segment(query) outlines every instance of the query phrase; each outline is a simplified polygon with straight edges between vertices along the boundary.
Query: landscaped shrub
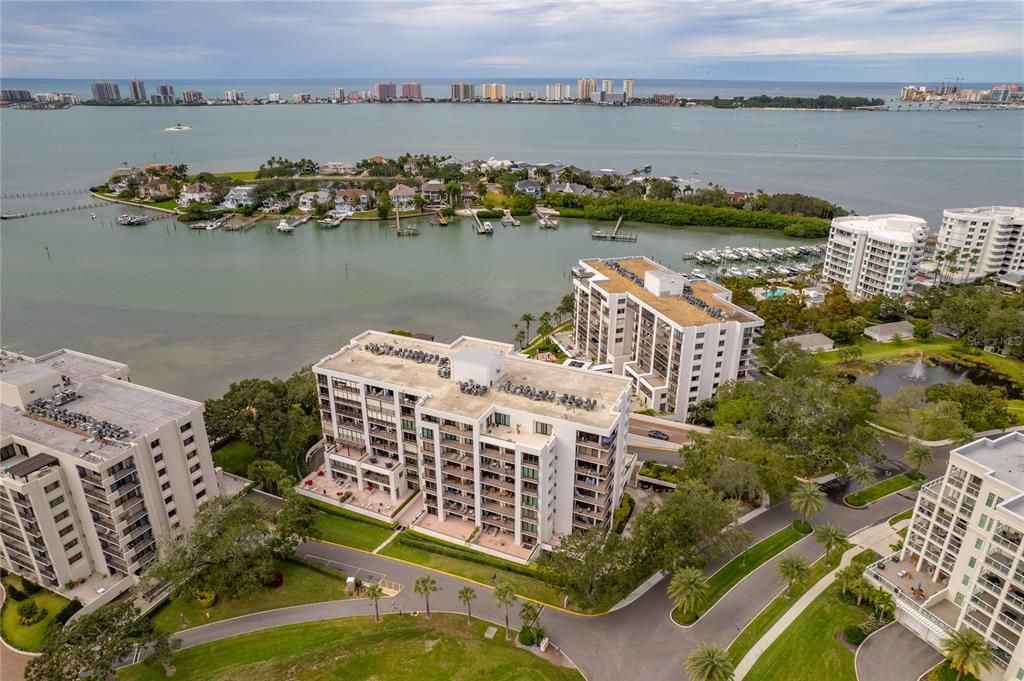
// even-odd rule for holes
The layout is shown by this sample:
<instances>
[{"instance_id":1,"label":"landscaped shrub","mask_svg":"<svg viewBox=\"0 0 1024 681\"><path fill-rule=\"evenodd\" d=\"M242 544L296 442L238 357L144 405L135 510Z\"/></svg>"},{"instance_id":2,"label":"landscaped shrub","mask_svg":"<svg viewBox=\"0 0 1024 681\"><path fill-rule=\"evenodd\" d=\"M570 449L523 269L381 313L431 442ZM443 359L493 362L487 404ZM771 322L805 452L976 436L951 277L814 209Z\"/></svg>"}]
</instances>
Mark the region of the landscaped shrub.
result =
<instances>
[{"instance_id":1,"label":"landscaped shrub","mask_svg":"<svg viewBox=\"0 0 1024 681\"><path fill-rule=\"evenodd\" d=\"M542 579L542 576L535 571L521 565L497 559L481 553L451 545L444 544L419 535L414 535L403 533L398 536L397 540L400 544L426 551L464 560L531 577Z\"/></svg>"},{"instance_id":2,"label":"landscaped shrub","mask_svg":"<svg viewBox=\"0 0 1024 681\"><path fill-rule=\"evenodd\" d=\"M524 626L519 633L519 641L522 645L531 646L536 643L535 633L532 627Z\"/></svg>"},{"instance_id":3,"label":"landscaped shrub","mask_svg":"<svg viewBox=\"0 0 1024 681\"><path fill-rule=\"evenodd\" d=\"M269 588L277 588L283 585L284 578L284 574L280 571L275 571L275 572L271 579L264 583L265 586Z\"/></svg>"},{"instance_id":4,"label":"landscaped shrub","mask_svg":"<svg viewBox=\"0 0 1024 681\"><path fill-rule=\"evenodd\" d=\"M348 519L391 530L395 530L395 524L386 522L344 509L313 499L307 499L306 501L320 511ZM414 497L411 494L410 499Z\"/></svg>"},{"instance_id":5,"label":"landscaped shrub","mask_svg":"<svg viewBox=\"0 0 1024 681\"><path fill-rule=\"evenodd\" d=\"M59 611L54 620L59 625L63 625L76 613L85 606L77 599L73 599Z\"/></svg>"},{"instance_id":6,"label":"landscaped shrub","mask_svg":"<svg viewBox=\"0 0 1024 681\"><path fill-rule=\"evenodd\" d=\"M196 591L193 595L193 597L202 608L211 608L216 602L218 597L216 592L212 591Z\"/></svg>"},{"instance_id":7,"label":"landscaped shrub","mask_svg":"<svg viewBox=\"0 0 1024 681\"><path fill-rule=\"evenodd\" d=\"M41 586L31 581L22 578L22 588L24 592L28 597L35 594L42 590Z\"/></svg>"},{"instance_id":8,"label":"landscaped shrub","mask_svg":"<svg viewBox=\"0 0 1024 681\"><path fill-rule=\"evenodd\" d=\"M28 596L16 587L8 584L9 585L5 585L5 589L8 596L12 601L22 601Z\"/></svg>"},{"instance_id":9,"label":"landscaped shrub","mask_svg":"<svg viewBox=\"0 0 1024 681\"><path fill-rule=\"evenodd\" d=\"M860 626L852 625L844 628L843 633L846 640L853 645L860 645L865 639L867 635L861 628Z\"/></svg>"},{"instance_id":10,"label":"landscaped shrub","mask_svg":"<svg viewBox=\"0 0 1024 681\"><path fill-rule=\"evenodd\" d=\"M477 216L481 219L490 219L501 218L504 212L500 210L491 210L485 209L477 212Z\"/></svg>"},{"instance_id":11,"label":"landscaped shrub","mask_svg":"<svg viewBox=\"0 0 1024 681\"><path fill-rule=\"evenodd\" d=\"M45 618L48 610L40 608L34 601L24 601L18 607L19 623L24 626L30 626L37 623Z\"/></svg>"},{"instance_id":12,"label":"landscaped shrub","mask_svg":"<svg viewBox=\"0 0 1024 681\"><path fill-rule=\"evenodd\" d=\"M635 501L627 492L623 497L620 507L615 510L613 517L613 523L614 531L618 534L622 533L632 514L635 508Z\"/></svg>"},{"instance_id":13,"label":"landscaped shrub","mask_svg":"<svg viewBox=\"0 0 1024 681\"><path fill-rule=\"evenodd\" d=\"M802 534L809 534L812 530L810 524L805 521L799 519L792 522L793 528Z\"/></svg>"}]
</instances>

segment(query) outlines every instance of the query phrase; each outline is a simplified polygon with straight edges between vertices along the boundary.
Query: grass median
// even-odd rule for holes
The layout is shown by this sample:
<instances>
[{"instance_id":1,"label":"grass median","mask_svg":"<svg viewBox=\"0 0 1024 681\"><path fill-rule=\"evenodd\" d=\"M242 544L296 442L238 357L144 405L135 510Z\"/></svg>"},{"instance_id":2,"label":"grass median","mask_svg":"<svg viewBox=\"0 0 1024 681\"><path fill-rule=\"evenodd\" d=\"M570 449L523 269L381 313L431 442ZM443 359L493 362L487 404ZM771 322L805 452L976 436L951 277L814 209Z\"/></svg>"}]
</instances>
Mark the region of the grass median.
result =
<instances>
[{"instance_id":1,"label":"grass median","mask_svg":"<svg viewBox=\"0 0 1024 681\"><path fill-rule=\"evenodd\" d=\"M847 495L843 500L849 505L855 507L862 507L881 498L911 486L924 477L919 474L905 473L891 477Z\"/></svg>"},{"instance_id":2,"label":"grass median","mask_svg":"<svg viewBox=\"0 0 1024 681\"><path fill-rule=\"evenodd\" d=\"M709 587L709 596L706 606L696 613L685 613L678 607L672 610L672 617L675 622L684 625L692 624L700 616L708 611L734 586L746 576L775 556L808 534L790 525L750 547L737 556L706 580Z\"/></svg>"},{"instance_id":3,"label":"grass median","mask_svg":"<svg viewBox=\"0 0 1024 681\"><path fill-rule=\"evenodd\" d=\"M853 651L839 639L844 628L859 625L869 618L868 611L842 598L840 585L833 583L808 605L779 637L760 657L745 677L745 681L773 681L780 678L789 681L817 681L824 678L833 681L857 681ZM875 552L868 550L857 555L852 562L863 567L879 557Z\"/></svg>"},{"instance_id":4,"label":"grass median","mask_svg":"<svg viewBox=\"0 0 1024 681\"><path fill-rule=\"evenodd\" d=\"M500 632L490 640L483 636L489 624L476 619L467 624L465 615L435 613L432 617L388 614L379 624L372 617L356 617L300 624L246 634L179 651L173 655L175 678L214 681L241 679L249 681L270 681L278 679L386 679L390 681L582 681L583 677L574 669L557 666L527 651L519 649ZM167 678L161 665L138 664L119 670L117 677L123 681L155 681Z\"/></svg>"},{"instance_id":5,"label":"grass median","mask_svg":"<svg viewBox=\"0 0 1024 681\"><path fill-rule=\"evenodd\" d=\"M173 598L157 608L151 616L155 628L170 633L197 626L252 613L305 604L346 598L345 585L345 576L339 572L298 561L282 561L277 565L283 576L283 583L277 587L265 587L256 592L237 599L219 598L212 606L205 608L189 593Z\"/></svg>"},{"instance_id":6,"label":"grass median","mask_svg":"<svg viewBox=\"0 0 1024 681\"><path fill-rule=\"evenodd\" d=\"M903 520L908 520L912 517L914 508L910 508L889 518L888 523L890 526L894 526L898 523Z\"/></svg>"},{"instance_id":7,"label":"grass median","mask_svg":"<svg viewBox=\"0 0 1024 681\"><path fill-rule=\"evenodd\" d=\"M316 509L315 527L321 540L368 551L373 551L393 533L394 528L386 523L311 499L307 502Z\"/></svg>"},{"instance_id":8,"label":"grass median","mask_svg":"<svg viewBox=\"0 0 1024 681\"><path fill-rule=\"evenodd\" d=\"M32 652L41 652L49 628L57 615L70 602L65 598L47 589L42 589L19 601L11 598L8 590L0 618L3 639L10 645L21 650ZM37 608L47 611L46 615L32 625L21 625L18 607L27 602L34 602ZM4 587L13 587L25 594L25 586L21 577L8 573L3 578Z\"/></svg>"}]
</instances>

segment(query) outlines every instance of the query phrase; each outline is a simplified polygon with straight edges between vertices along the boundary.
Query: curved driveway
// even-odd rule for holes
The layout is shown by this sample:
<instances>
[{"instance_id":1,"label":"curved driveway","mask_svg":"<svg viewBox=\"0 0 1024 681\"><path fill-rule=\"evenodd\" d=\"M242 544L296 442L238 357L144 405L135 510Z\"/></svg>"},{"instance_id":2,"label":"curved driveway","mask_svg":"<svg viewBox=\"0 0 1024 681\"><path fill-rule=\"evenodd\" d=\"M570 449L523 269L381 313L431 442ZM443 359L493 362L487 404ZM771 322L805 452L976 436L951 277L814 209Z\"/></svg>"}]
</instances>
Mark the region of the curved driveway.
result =
<instances>
[{"instance_id":1,"label":"curved driveway","mask_svg":"<svg viewBox=\"0 0 1024 681\"><path fill-rule=\"evenodd\" d=\"M710 642L727 647L739 632L784 587L776 574L776 564L782 556L796 554L813 561L823 553L811 538L800 541L753 572L729 592L707 614L687 629L670 621L671 604L665 595L667 577L630 605L603 616L580 616L549 607L543 609L541 620L550 638L580 669L589 681L676 681L681 677L685 658L698 643ZM465 611L455 594L467 581L417 566L335 545L309 542L298 547L299 556L333 562L349 575L359 568L406 586L396 598L381 600L381 612L421 610L424 602L410 588L416 578L430 571L442 589L431 597L432 610ZM177 634L186 647L256 630L307 621L373 613L372 603L362 599L321 603L254 614L186 630ZM815 523L832 522L850 533L880 522L912 505L916 493L908 491L884 498L864 509L852 509L833 499L814 519ZM786 526L796 518L786 505L780 505L746 525L756 542ZM475 585L479 595L473 606L474 615L502 623L505 615L495 604L488 585ZM927 472L935 476L944 470L948 447L935 450L935 462ZM724 563L724 559L705 568L708 575ZM517 606L512 609L512 627L518 627ZM899 446L894 442L885 447L887 455Z\"/></svg>"}]
</instances>

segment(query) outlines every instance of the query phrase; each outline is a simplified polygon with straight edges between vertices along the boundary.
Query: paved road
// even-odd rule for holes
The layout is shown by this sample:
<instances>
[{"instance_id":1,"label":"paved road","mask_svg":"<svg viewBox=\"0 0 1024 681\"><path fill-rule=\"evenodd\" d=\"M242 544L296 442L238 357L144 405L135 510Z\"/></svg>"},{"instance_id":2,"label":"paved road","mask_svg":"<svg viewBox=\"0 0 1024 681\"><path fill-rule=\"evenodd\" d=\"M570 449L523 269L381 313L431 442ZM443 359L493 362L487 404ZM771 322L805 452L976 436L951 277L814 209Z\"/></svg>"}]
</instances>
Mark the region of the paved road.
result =
<instances>
[{"instance_id":1,"label":"paved road","mask_svg":"<svg viewBox=\"0 0 1024 681\"><path fill-rule=\"evenodd\" d=\"M870 636L859 648L856 657L856 670L858 681L915 681L942 660L942 655L897 621L893 622Z\"/></svg>"},{"instance_id":2,"label":"paved road","mask_svg":"<svg viewBox=\"0 0 1024 681\"><path fill-rule=\"evenodd\" d=\"M776 575L776 565L783 555L799 555L813 561L823 553L811 537L798 542L752 573L717 603L712 610L689 628L681 628L670 620L671 604L665 596L667 577L630 605L605 616L585 617L545 607L541 618L551 640L577 665L590 681L677 681L687 655L698 643L713 642L726 647L746 624L784 587ZM396 598L381 600L381 612L423 610L423 600L412 592L411 586L418 576L431 572L442 589L431 597L432 610L465 611L455 595L466 581L375 555L333 545L310 542L299 546L299 556L321 561L331 561L349 575L359 569L366 580L382 578L406 586ZM364 599L314 604L250 615L181 632L183 645L190 646L254 630L299 622L373 613L372 604ZM861 510L843 506L839 492L814 519L814 523L834 522L849 533L881 522L912 505L915 493L907 492L887 497ZM751 521L747 527L756 542L791 523L795 517L787 505L780 505ZM505 614L494 603L489 586L474 585L479 595L473 606L474 615L503 623ZM928 475L936 475L944 471L947 448L938 449ZM883 447L891 456L903 452L907 445L890 440ZM708 575L726 562L725 558L706 567ZM512 627L518 627L517 605L511 614Z\"/></svg>"}]
</instances>

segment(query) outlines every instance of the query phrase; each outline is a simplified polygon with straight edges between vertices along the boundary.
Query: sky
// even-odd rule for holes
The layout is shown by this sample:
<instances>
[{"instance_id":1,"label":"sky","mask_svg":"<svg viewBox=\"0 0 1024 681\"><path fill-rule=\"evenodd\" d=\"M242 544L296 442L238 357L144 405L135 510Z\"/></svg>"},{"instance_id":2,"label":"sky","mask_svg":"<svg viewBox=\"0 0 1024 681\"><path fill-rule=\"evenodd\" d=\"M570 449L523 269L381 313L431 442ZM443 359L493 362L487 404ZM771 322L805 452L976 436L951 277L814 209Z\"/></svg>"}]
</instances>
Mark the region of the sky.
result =
<instances>
[{"instance_id":1,"label":"sky","mask_svg":"<svg viewBox=\"0 0 1024 681\"><path fill-rule=\"evenodd\" d=\"M127 2L4 0L0 4L0 76L7 78L124 78L177 79L389 77L628 78L896 82L934 82L959 76L970 82L1024 81L1024 3L1019 0L568 0L419 0L357 0L332 2L210 1L133 1Z\"/></svg>"}]
</instances>

